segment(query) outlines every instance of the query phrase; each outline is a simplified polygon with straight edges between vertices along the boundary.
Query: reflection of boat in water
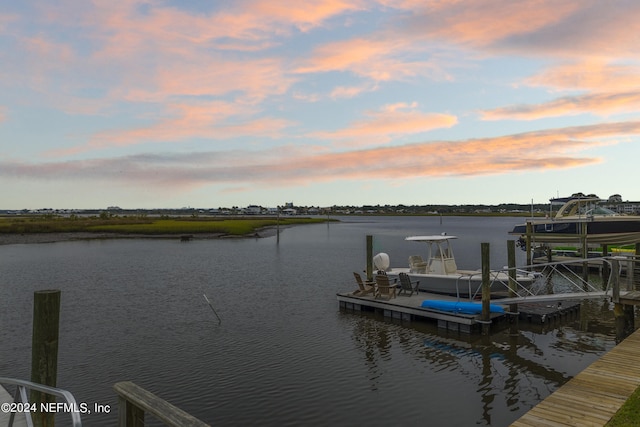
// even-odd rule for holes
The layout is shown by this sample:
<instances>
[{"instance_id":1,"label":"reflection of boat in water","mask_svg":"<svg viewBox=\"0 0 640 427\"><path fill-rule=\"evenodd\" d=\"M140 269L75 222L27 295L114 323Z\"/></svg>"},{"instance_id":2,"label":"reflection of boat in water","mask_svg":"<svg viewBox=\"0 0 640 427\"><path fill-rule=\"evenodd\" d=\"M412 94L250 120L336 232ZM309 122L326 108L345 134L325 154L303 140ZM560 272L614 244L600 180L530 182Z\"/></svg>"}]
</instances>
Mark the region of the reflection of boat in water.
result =
<instances>
[{"instance_id":1,"label":"reflection of boat in water","mask_svg":"<svg viewBox=\"0 0 640 427\"><path fill-rule=\"evenodd\" d=\"M622 215L601 206L602 200L594 195L585 196L581 192L566 198L550 199L552 206L562 204L555 216L547 218L536 218L528 219L525 224L516 225L509 234L521 236L521 244L525 243L525 237L539 243L562 243L579 242L586 247L589 243L600 244L628 244L640 242L640 216Z\"/></svg>"},{"instance_id":2,"label":"reflection of boat in water","mask_svg":"<svg viewBox=\"0 0 640 427\"><path fill-rule=\"evenodd\" d=\"M426 243L427 247L427 256L425 260L419 255L410 256L408 267L396 267L390 268L389 256L385 253L379 253L373 258L376 269L386 271L390 277L398 277L400 273L407 273L412 281L419 281L419 289L426 292L462 296L471 296L480 295L482 282L482 270L458 270L450 241L458 237L445 235L432 235L430 236L412 236L404 239L408 241ZM491 292L504 292L508 290L509 277L506 272L490 271ZM536 278L531 274L516 274L516 280L519 286L528 288Z\"/></svg>"}]
</instances>

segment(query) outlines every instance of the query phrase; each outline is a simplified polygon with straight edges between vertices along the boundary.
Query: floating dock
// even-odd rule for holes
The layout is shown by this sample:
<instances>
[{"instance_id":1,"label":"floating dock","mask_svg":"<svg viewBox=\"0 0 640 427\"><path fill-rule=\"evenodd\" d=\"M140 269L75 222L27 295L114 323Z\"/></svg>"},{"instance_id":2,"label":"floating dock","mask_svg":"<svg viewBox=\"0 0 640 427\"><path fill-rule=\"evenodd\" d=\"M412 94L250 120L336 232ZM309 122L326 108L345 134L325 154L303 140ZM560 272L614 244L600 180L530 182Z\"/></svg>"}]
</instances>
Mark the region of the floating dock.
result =
<instances>
[{"instance_id":1,"label":"floating dock","mask_svg":"<svg viewBox=\"0 0 640 427\"><path fill-rule=\"evenodd\" d=\"M338 293L337 297L341 309L356 312L379 312L385 317L407 321L426 320L436 321L439 328L466 333L480 332L484 323L480 314L467 314L436 310L421 307L422 301L427 300L449 301L453 302L458 301L457 297L421 292L417 294L406 296L400 295L390 299L377 299L371 296L358 296L351 293ZM571 300L564 301L518 304L518 313L490 313L491 324L509 323L511 317L516 316L521 320L537 324L544 324L578 312L580 307L580 301ZM507 310L509 303L502 304L499 299L492 299L491 304L503 305Z\"/></svg>"}]
</instances>

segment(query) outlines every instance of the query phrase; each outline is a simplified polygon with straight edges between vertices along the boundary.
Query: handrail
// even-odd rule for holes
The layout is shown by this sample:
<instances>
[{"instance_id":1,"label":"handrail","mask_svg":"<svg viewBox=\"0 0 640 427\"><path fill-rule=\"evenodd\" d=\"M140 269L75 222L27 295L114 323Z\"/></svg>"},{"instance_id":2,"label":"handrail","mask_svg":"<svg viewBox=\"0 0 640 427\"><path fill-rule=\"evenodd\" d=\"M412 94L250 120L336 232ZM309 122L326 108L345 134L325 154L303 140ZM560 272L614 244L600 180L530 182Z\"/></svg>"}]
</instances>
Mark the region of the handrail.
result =
<instances>
[{"instance_id":1,"label":"handrail","mask_svg":"<svg viewBox=\"0 0 640 427\"><path fill-rule=\"evenodd\" d=\"M50 395L63 398L73 410L69 411L72 421L72 427L81 427L82 425L79 408L74 396L69 392L65 390L28 381L4 377L0 377L0 384L16 385L16 392L14 397L14 401L19 401L23 403L29 403L28 400L26 390L38 391ZM24 412L28 427L33 427L33 420L31 416L31 412ZM8 427L12 427L15 413L11 413Z\"/></svg>"},{"instance_id":2,"label":"handrail","mask_svg":"<svg viewBox=\"0 0 640 427\"><path fill-rule=\"evenodd\" d=\"M119 416L118 427L136 427L144 425L144 415L146 411L151 414L166 425L172 427L211 427L205 423L130 381L117 382L113 387L119 397Z\"/></svg>"}]
</instances>

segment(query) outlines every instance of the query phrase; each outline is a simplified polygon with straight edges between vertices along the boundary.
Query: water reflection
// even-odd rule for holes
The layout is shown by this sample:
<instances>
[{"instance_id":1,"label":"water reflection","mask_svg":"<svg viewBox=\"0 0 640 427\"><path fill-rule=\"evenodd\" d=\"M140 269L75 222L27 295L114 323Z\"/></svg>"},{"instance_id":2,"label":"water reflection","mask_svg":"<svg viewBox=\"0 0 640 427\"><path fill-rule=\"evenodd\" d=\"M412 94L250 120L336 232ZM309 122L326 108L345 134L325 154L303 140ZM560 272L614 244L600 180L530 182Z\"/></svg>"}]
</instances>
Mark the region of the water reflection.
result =
<instances>
[{"instance_id":1,"label":"water reflection","mask_svg":"<svg viewBox=\"0 0 640 427\"><path fill-rule=\"evenodd\" d=\"M543 329L524 323L516 335L506 331L495 333L490 336L478 336L454 333L437 329L435 325L419 322L409 323L386 319L372 313L354 313L343 310L342 315L350 319L352 340L356 349L361 353L371 392L385 385L383 379L388 369L387 364L395 355L394 351L400 351L422 369L416 369L415 373L429 379L431 385L437 387L441 396L433 399L460 401L458 385L466 387L473 385L472 391L479 399L478 404L479 408L474 423L480 425L503 425L507 414L521 414L565 383L581 369L572 369L563 363L556 367L557 359L566 358L567 365L571 365L577 359L593 360L591 355L599 355L611 348L611 338L598 332L599 328L592 324L589 330L582 331L574 329L571 324L581 324L578 315L565 317L565 323ZM600 314L603 304L588 300L583 311L585 317L594 315L594 308ZM603 326L602 331L611 333L611 325Z\"/></svg>"}]
</instances>

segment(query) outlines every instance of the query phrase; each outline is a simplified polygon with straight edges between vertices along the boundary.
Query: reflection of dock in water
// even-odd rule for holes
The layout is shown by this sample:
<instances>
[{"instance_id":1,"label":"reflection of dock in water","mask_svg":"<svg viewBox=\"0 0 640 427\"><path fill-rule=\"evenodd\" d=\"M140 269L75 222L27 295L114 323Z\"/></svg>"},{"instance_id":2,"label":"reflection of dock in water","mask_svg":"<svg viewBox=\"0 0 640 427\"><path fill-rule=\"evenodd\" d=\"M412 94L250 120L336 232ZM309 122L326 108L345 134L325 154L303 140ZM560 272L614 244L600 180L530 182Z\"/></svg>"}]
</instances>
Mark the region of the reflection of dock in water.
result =
<instances>
[{"instance_id":1,"label":"reflection of dock in water","mask_svg":"<svg viewBox=\"0 0 640 427\"><path fill-rule=\"evenodd\" d=\"M638 330L565 384L511 425L515 427L545 425L568 426L581 425L604 426L614 415L640 385L640 365L638 365L638 348L640 348L640 330Z\"/></svg>"}]
</instances>

